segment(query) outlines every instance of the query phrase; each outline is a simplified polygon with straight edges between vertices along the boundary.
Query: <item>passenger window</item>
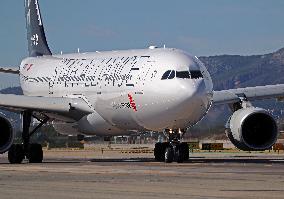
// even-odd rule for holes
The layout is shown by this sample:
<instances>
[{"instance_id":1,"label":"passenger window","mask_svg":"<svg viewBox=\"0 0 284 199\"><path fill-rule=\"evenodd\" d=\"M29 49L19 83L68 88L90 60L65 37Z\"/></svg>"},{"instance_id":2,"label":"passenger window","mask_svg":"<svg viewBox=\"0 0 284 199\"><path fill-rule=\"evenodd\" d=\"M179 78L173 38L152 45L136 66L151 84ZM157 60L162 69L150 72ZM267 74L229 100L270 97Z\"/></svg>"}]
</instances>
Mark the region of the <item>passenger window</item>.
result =
<instances>
[{"instance_id":1,"label":"passenger window","mask_svg":"<svg viewBox=\"0 0 284 199\"><path fill-rule=\"evenodd\" d=\"M192 79L196 79L203 78L203 76L201 72L202 71L190 71L191 77Z\"/></svg>"},{"instance_id":2,"label":"passenger window","mask_svg":"<svg viewBox=\"0 0 284 199\"><path fill-rule=\"evenodd\" d=\"M189 79L190 77L189 71L177 71L176 74L177 79L178 78Z\"/></svg>"}]
</instances>

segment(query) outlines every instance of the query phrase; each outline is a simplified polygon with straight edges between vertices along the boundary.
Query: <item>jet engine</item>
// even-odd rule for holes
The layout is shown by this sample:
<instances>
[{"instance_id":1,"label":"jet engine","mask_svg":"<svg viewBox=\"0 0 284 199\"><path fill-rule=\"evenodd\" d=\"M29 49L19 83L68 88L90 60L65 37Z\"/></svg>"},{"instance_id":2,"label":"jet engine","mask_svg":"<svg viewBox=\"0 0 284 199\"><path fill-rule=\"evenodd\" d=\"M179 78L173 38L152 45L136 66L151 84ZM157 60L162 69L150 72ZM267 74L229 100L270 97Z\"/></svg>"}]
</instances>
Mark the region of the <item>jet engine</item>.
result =
<instances>
[{"instance_id":1,"label":"jet engine","mask_svg":"<svg viewBox=\"0 0 284 199\"><path fill-rule=\"evenodd\" d=\"M2 116L0 116L0 154L7 152L13 143L14 137L15 137L14 134L13 128L11 122L9 120Z\"/></svg>"},{"instance_id":2,"label":"jet engine","mask_svg":"<svg viewBox=\"0 0 284 199\"><path fill-rule=\"evenodd\" d=\"M259 151L269 149L276 142L278 135L278 131L277 124L275 120L271 114L266 110L259 108L252 107L240 109L233 113L233 114L229 119L226 125L226 132L228 137L235 146L240 149L246 151Z\"/></svg>"}]
</instances>

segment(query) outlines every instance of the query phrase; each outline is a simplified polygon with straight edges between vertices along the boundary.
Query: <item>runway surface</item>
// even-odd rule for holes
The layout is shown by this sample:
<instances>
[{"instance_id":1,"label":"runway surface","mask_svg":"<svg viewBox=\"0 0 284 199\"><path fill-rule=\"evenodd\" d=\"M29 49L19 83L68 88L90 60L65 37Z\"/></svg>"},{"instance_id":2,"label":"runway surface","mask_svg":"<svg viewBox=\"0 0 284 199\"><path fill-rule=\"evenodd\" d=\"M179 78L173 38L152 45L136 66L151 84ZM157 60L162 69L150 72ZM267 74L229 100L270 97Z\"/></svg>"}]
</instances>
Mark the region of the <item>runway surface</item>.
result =
<instances>
[{"instance_id":1,"label":"runway surface","mask_svg":"<svg viewBox=\"0 0 284 199\"><path fill-rule=\"evenodd\" d=\"M219 198L284 198L284 154L240 153L199 153L193 154L189 162L181 164L174 163L170 164L160 163L153 161L152 154L140 155L135 155L105 154L97 155L96 159L92 158L93 152L78 151L64 152L60 151L50 152L45 152L45 159L43 164L30 164L26 163L19 165L11 165L7 163L6 155L1 155L0 160L0 195L1 199L12 198L39 198L43 199L58 198L66 199L81 198L113 198L117 199L144 198Z\"/></svg>"}]
</instances>

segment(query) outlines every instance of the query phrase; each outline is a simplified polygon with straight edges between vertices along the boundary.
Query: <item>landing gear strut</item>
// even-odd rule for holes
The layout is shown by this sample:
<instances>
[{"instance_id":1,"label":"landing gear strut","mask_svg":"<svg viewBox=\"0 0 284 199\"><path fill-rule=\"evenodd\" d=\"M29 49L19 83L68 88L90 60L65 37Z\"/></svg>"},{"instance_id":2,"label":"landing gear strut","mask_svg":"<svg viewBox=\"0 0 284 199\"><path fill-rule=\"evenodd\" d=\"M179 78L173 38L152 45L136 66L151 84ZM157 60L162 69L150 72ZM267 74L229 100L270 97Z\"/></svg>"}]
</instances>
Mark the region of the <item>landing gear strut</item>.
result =
<instances>
[{"instance_id":1,"label":"landing gear strut","mask_svg":"<svg viewBox=\"0 0 284 199\"><path fill-rule=\"evenodd\" d=\"M43 154L42 147L40 144L36 144L30 143L30 137L40 128L50 119L47 117L42 120L38 118L29 111L24 111L22 115L23 129L22 135L22 139L23 143L21 144L13 144L9 150L8 155L8 159L11 164L21 164L25 157L26 158L28 159L30 163L41 163L43 159ZM30 132L30 126L32 117L36 118L40 123Z\"/></svg>"},{"instance_id":2,"label":"landing gear strut","mask_svg":"<svg viewBox=\"0 0 284 199\"><path fill-rule=\"evenodd\" d=\"M177 131L166 131L164 132L168 134L169 142L159 143L155 144L154 155L156 160L162 162L170 163L174 161L181 163L188 160L189 158L189 147L187 143L182 143L180 142L182 134L179 130L175 130Z\"/></svg>"}]
</instances>

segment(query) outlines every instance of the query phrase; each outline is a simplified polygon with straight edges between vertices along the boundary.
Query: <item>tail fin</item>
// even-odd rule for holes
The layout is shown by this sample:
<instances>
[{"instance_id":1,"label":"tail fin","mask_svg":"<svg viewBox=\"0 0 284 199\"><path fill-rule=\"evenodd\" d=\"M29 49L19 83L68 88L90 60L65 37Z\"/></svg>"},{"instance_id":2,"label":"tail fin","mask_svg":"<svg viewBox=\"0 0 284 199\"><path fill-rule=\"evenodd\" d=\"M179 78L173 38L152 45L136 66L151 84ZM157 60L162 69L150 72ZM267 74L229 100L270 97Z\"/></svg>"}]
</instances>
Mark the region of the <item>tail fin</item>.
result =
<instances>
[{"instance_id":1,"label":"tail fin","mask_svg":"<svg viewBox=\"0 0 284 199\"><path fill-rule=\"evenodd\" d=\"M47 55L51 55L52 54L48 46L46 39L44 28L42 23L42 19L39 6L38 0L25 0L25 8L26 22L27 34L28 46L29 56L32 57Z\"/></svg>"}]
</instances>

